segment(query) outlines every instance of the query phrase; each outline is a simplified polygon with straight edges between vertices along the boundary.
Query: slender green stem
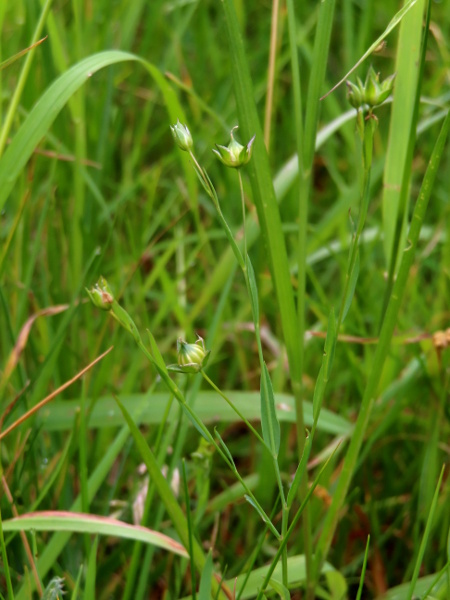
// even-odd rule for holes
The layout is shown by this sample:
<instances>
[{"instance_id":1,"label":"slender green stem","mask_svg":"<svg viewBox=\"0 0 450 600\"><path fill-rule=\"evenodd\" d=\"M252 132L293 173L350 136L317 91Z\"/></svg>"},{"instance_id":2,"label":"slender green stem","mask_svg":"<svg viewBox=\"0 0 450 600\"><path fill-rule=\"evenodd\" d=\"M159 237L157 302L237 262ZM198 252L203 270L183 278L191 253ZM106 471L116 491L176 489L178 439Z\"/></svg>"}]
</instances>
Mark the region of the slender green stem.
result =
<instances>
[{"instance_id":1,"label":"slender green stem","mask_svg":"<svg viewBox=\"0 0 450 600\"><path fill-rule=\"evenodd\" d=\"M364 137L363 142L364 146L363 153L363 177L361 201L357 227L355 234L354 234L350 251L350 257L342 296L337 325L337 334L339 334L341 324L343 319L350 282L358 254L360 238L364 228L365 221L367 216L369 201L371 166L371 155L368 151L369 146L372 147L373 143L373 128L371 126L364 129Z\"/></svg>"},{"instance_id":2,"label":"slender green stem","mask_svg":"<svg viewBox=\"0 0 450 600\"><path fill-rule=\"evenodd\" d=\"M270 448L268 447L259 433L233 403L216 385L208 376L203 369L200 372L203 377L207 382L227 403L232 409L247 426L257 438L266 448L270 453Z\"/></svg>"},{"instance_id":3,"label":"slender green stem","mask_svg":"<svg viewBox=\"0 0 450 600\"><path fill-rule=\"evenodd\" d=\"M277 47L279 8L279 0L272 0L271 32L268 70L266 99L264 125L264 140L268 153L269 151L270 143L271 123L273 108L273 97L275 73L275 63Z\"/></svg>"},{"instance_id":4,"label":"slender green stem","mask_svg":"<svg viewBox=\"0 0 450 600\"><path fill-rule=\"evenodd\" d=\"M248 256L247 255L247 251L246 230L246 218L245 201L243 185L242 177L240 167L236 170L238 171L238 175L240 190L241 201L242 207L243 225L244 247L244 257Z\"/></svg>"},{"instance_id":5,"label":"slender green stem","mask_svg":"<svg viewBox=\"0 0 450 600\"><path fill-rule=\"evenodd\" d=\"M281 555L282 573L282 582L285 587L288 587L288 560L287 545L285 545ZM285 504L283 504L282 511L282 526L281 530L282 540L286 539L288 528L288 524L290 508Z\"/></svg>"}]
</instances>

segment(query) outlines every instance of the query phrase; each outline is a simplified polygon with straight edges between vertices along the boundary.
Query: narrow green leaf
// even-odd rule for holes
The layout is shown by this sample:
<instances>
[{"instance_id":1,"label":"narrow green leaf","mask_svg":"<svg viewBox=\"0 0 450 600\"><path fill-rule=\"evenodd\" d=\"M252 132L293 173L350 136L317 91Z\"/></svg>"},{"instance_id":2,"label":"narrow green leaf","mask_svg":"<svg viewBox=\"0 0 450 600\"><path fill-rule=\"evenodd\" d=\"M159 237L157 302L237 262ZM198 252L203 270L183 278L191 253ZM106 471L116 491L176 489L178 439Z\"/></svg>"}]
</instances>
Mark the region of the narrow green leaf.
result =
<instances>
[{"instance_id":1,"label":"narrow green leaf","mask_svg":"<svg viewBox=\"0 0 450 600\"><path fill-rule=\"evenodd\" d=\"M170 392L158 392L148 394L130 394L121 396L123 402L134 419L138 418L142 424L159 424L164 420L166 407L170 397ZM47 431L62 431L72 428L80 405L78 400L56 400L41 410L37 417L37 424ZM222 422L235 422L239 419L233 409L227 404L218 399L215 391L200 391L196 397L195 412L204 424L216 424L218 419ZM93 406L88 425L91 428L117 427L123 423L123 417L113 398L108 395L98 399ZM261 420L260 407L260 392L231 391L226 394L248 421L257 421ZM323 407L317 426L318 430L337 436L349 436L353 429L353 425L350 421ZM282 422L295 423L295 406L293 396L282 393L275 393L277 418ZM314 421L312 403L304 402L306 427L312 427ZM172 422L178 419L178 405L173 405L168 416L168 421Z\"/></svg>"},{"instance_id":2,"label":"narrow green leaf","mask_svg":"<svg viewBox=\"0 0 450 600\"><path fill-rule=\"evenodd\" d=\"M361 596L362 594L365 576L365 573L368 560L370 541L370 535L369 535L367 540L365 552L364 559L361 571L360 581L357 594L356 600L361 600Z\"/></svg>"},{"instance_id":3,"label":"narrow green leaf","mask_svg":"<svg viewBox=\"0 0 450 600\"><path fill-rule=\"evenodd\" d=\"M324 358L323 364L325 365L325 375L327 379L328 379L332 366L334 358L335 350L337 339L336 320L334 308L331 308L328 320L327 335L325 343L325 347Z\"/></svg>"},{"instance_id":4,"label":"narrow green leaf","mask_svg":"<svg viewBox=\"0 0 450 600\"><path fill-rule=\"evenodd\" d=\"M339 571L335 570L333 571L329 571L325 573L325 577L327 582L328 589L330 590L330 600L342 600L348 597L348 586L346 581L343 575Z\"/></svg>"},{"instance_id":5,"label":"narrow green leaf","mask_svg":"<svg viewBox=\"0 0 450 600\"><path fill-rule=\"evenodd\" d=\"M252 309L252 314L255 327L259 327L259 307L258 292L255 274L249 255L245 257L246 262L246 266L248 286L248 290L250 298Z\"/></svg>"},{"instance_id":6,"label":"narrow green leaf","mask_svg":"<svg viewBox=\"0 0 450 600\"><path fill-rule=\"evenodd\" d=\"M191 512L189 492L188 483L186 473L186 466L184 458L182 461L182 475L185 498L186 513L186 517L189 536L189 556L192 557L193 555L193 538L194 536L192 526ZM196 582L194 561L190 559L191 584L193 596L193 600L196 600Z\"/></svg>"},{"instance_id":7,"label":"narrow green leaf","mask_svg":"<svg viewBox=\"0 0 450 600\"><path fill-rule=\"evenodd\" d=\"M13 55L4 61L0 62L0 71L6 68L12 64L17 60L34 48L39 45L48 38L44 37L30 46L24 49Z\"/></svg>"},{"instance_id":8,"label":"narrow green leaf","mask_svg":"<svg viewBox=\"0 0 450 600\"><path fill-rule=\"evenodd\" d=\"M416 583L419 575L420 569L422 565L422 561L428 541L431 531L432 524L436 508L442 481L445 470L445 464L441 470L440 476L436 486L434 495L429 512L425 529L420 546L408 592L405 600L410 600L412 599Z\"/></svg>"},{"instance_id":9,"label":"narrow green leaf","mask_svg":"<svg viewBox=\"0 0 450 600\"><path fill-rule=\"evenodd\" d=\"M279 595L282 600L290 600L291 597L288 589L279 581L273 578L272 577L269 581L269 584L271 588Z\"/></svg>"},{"instance_id":10,"label":"narrow green leaf","mask_svg":"<svg viewBox=\"0 0 450 600\"><path fill-rule=\"evenodd\" d=\"M311 436L307 435L305 441L303 452L301 459L295 473L294 478L288 492L287 501L287 506L291 507L294 500L297 494L300 483L305 473L311 449Z\"/></svg>"},{"instance_id":11,"label":"narrow green leaf","mask_svg":"<svg viewBox=\"0 0 450 600\"><path fill-rule=\"evenodd\" d=\"M326 386L325 371L323 363L322 362L316 382L314 391L313 400L313 415L315 422L318 418L318 417Z\"/></svg>"},{"instance_id":12,"label":"narrow green leaf","mask_svg":"<svg viewBox=\"0 0 450 600\"><path fill-rule=\"evenodd\" d=\"M99 541L98 534L94 540L89 555L86 576L84 599L87 600L96 600L96 589L97 559L98 539Z\"/></svg>"},{"instance_id":13,"label":"narrow green leaf","mask_svg":"<svg viewBox=\"0 0 450 600\"><path fill-rule=\"evenodd\" d=\"M213 562L212 553L211 549L208 553L203 571L202 572L200 581L198 599L201 600L211 600L211 581L213 577Z\"/></svg>"},{"instance_id":14,"label":"narrow green leaf","mask_svg":"<svg viewBox=\"0 0 450 600\"><path fill-rule=\"evenodd\" d=\"M71 597L71 600L77 600L78 596L78 592L80 588L81 583L81 579L83 572L83 565L80 565L80 566L73 590Z\"/></svg>"},{"instance_id":15,"label":"narrow green leaf","mask_svg":"<svg viewBox=\"0 0 450 600\"><path fill-rule=\"evenodd\" d=\"M341 323L344 322L346 316L351 305L355 291L357 280L358 280L360 264L359 249L356 249L357 255L352 269L346 276L349 280L346 296L344 302L343 314Z\"/></svg>"},{"instance_id":16,"label":"narrow green leaf","mask_svg":"<svg viewBox=\"0 0 450 600\"><path fill-rule=\"evenodd\" d=\"M236 467L231 453L220 435L216 427L214 429L215 434L218 438L221 446L230 462L236 470Z\"/></svg>"},{"instance_id":17,"label":"narrow green leaf","mask_svg":"<svg viewBox=\"0 0 450 600\"><path fill-rule=\"evenodd\" d=\"M313 414L315 423L317 423L321 408L325 391L333 361L337 337L336 324L334 309L332 308L329 314L327 335L324 346L324 350L321 367L316 382L313 398Z\"/></svg>"},{"instance_id":18,"label":"narrow green leaf","mask_svg":"<svg viewBox=\"0 0 450 600\"><path fill-rule=\"evenodd\" d=\"M273 456L277 458L280 444L280 427L275 408L275 398L269 372L264 361L261 376L261 385L260 389L261 399L261 422L264 441L271 450Z\"/></svg>"},{"instance_id":19,"label":"narrow green leaf","mask_svg":"<svg viewBox=\"0 0 450 600\"><path fill-rule=\"evenodd\" d=\"M324 96L320 99L323 99L337 89L340 85L346 81L351 74L357 69L360 64L376 50L383 41L400 22L409 10L413 7L417 0L409 0L393 17L384 31L371 45L365 53L336 85Z\"/></svg>"},{"instance_id":20,"label":"narrow green leaf","mask_svg":"<svg viewBox=\"0 0 450 600\"><path fill-rule=\"evenodd\" d=\"M264 523L268 523L268 521L266 515L262 512L260 508L253 500L248 494L244 495L245 500L257 511L261 518Z\"/></svg>"},{"instance_id":21,"label":"narrow green leaf","mask_svg":"<svg viewBox=\"0 0 450 600\"><path fill-rule=\"evenodd\" d=\"M164 360L155 340L153 335L150 330L147 330L149 336L152 353L156 365L162 370L167 370L166 367Z\"/></svg>"},{"instance_id":22,"label":"narrow green leaf","mask_svg":"<svg viewBox=\"0 0 450 600\"><path fill-rule=\"evenodd\" d=\"M402 22L399 33L395 68L396 76L391 113L388 147L386 153L383 183L382 211L385 255L388 266L391 261L397 220L399 216L400 200L406 161L412 161L412 152L408 155L409 137L416 135L412 130L414 109L420 64L420 54L425 0L418 0L416 5ZM407 199L405 196L399 242L400 249L404 246L406 221L408 212ZM409 186L410 181L404 190L405 195Z\"/></svg>"}]
</instances>

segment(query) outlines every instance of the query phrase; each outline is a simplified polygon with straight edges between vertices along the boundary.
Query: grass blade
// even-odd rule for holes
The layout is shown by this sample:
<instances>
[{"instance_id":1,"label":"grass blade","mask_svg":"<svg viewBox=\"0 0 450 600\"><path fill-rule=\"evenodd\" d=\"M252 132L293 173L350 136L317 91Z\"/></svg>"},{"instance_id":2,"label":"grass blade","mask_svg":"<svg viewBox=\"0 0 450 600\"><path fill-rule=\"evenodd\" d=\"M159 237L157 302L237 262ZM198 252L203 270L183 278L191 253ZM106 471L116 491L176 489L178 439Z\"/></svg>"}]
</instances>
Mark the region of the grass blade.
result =
<instances>
[{"instance_id":1,"label":"grass blade","mask_svg":"<svg viewBox=\"0 0 450 600\"><path fill-rule=\"evenodd\" d=\"M5 531L60 531L78 533L87 533L93 535L104 535L144 542L185 557L189 556L183 546L168 536L141 526L132 525L112 518L96 515L66 511L43 511L34 513L27 513L20 516L3 522Z\"/></svg>"},{"instance_id":2,"label":"grass blade","mask_svg":"<svg viewBox=\"0 0 450 600\"><path fill-rule=\"evenodd\" d=\"M434 515L436 508L441 484L445 469L445 465L441 468L441 472L430 508L428 517L425 529L420 546L412 578L410 584L410 586L406 600L411 600L413 596L414 590L419 574L423 558L430 533Z\"/></svg>"},{"instance_id":3,"label":"grass blade","mask_svg":"<svg viewBox=\"0 0 450 600\"><path fill-rule=\"evenodd\" d=\"M413 121L414 107L416 99L416 91L420 69L420 56L425 0L417 0L417 3L401 23L395 66L396 77L391 114L389 139L385 162L382 206L385 254L388 265L391 261L396 224L399 216L401 188L407 160L412 161L412 152L408 155L408 149L410 137L415 135L412 129L415 125ZM400 249L403 244L408 210L406 205L403 211L401 227L402 231ZM407 189L403 192L406 196ZM396 264L394 259L394 270Z\"/></svg>"},{"instance_id":4,"label":"grass blade","mask_svg":"<svg viewBox=\"0 0 450 600\"><path fill-rule=\"evenodd\" d=\"M263 366L263 371L261 375L261 384L260 388L261 400L261 422L263 435L263 439L271 450L272 455L275 459L278 455L280 444L280 427L275 408L275 399L271 379L266 365L264 361Z\"/></svg>"}]
</instances>

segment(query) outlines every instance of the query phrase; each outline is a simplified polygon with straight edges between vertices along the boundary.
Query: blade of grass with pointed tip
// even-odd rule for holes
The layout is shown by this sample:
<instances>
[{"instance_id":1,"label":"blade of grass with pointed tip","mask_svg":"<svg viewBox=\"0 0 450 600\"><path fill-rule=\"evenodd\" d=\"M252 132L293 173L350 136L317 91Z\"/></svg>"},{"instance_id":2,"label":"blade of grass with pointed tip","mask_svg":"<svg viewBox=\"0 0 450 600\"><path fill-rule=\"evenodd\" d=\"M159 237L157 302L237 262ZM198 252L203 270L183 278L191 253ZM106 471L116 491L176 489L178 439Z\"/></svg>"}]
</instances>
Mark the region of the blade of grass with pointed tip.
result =
<instances>
[{"instance_id":1,"label":"blade of grass with pointed tip","mask_svg":"<svg viewBox=\"0 0 450 600\"><path fill-rule=\"evenodd\" d=\"M425 0L417 0L413 9L406 15L401 24L396 55L396 64L395 68L396 76L391 112L389 138L385 161L385 167L383 181L382 213L383 217L384 243L386 260L389 265L393 249L394 237L398 214L402 184L412 126L417 84L420 67L420 56ZM404 235L408 210L405 205L402 226L402 233L401 240L404 241ZM412 152L408 160L412 161Z\"/></svg>"},{"instance_id":2,"label":"blade of grass with pointed tip","mask_svg":"<svg viewBox=\"0 0 450 600\"><path fill-rule=\"evenodd\" d=\"M405 600L411 600L413 596L414 590L419 574L423 558L430 533L434 515L436 508L442 481L445 469L445 464L441 470L440 476L438 481L430 508L425 529L420 546L408 592Z\"/></svg>"},{"instance_id":3,"label":"blade of grass with pointed tip","mask_svg":"<svg viewBox=\"0 0 450 600\"><path fill-rule=\"evenodd\" d=\"M378 48L383 41L402 20L410 9L414 6L417 0L409 0L393 17L384 31L373 43L363 55L338 83L328 92L321 99L323 100L327 96L333 92L348 79L348 78L358 67L367 58Z\"/></svg>"},{"instance_id":4,"label":"blade of grass with pointed tip","mask_svg":"<svg viewBox=\"0 0 450 600\"><path fill-rule=\"evenodd\" d=\"M123 394L122 400L135 420L138 414L142 424L160 424L164 418L165 408L170 397L170 392L152 392L149 402L147 394ZM56 400L37 414L37 425L48 431L64 431L72 427L80 405L79 400ZM225 422L236 422L236 413L226 404L218 400L215 391L200 391L196 397L195 411L205 424L214 423L218 420ZM106 396L98 399L93 407L88 424L90 428L98 428L119 426L124 422L121 413L112 397ZM317 426L320 431L339 436L349 436L353 429L353 424L341 416L323 407ZM234 391L226 393L249 421L260 420L259 392L249 392ZM275 393L277 419L282 422L295 423L294 399L291 395ZM313 424L313 410L311 402L305 402L305 423L310 428ZM168 416L170 423L178 418L177 405L173 405Z\"/></svg>"},{"instance_id":5,"label":"blade of grass with pointed tip","mask_svg":"<svg viewBox=\"0 0 450 600\"><path fill-rule=\"evenodd\" d=\"M383 319L388 300L392 290L395 274L399 261L399 250L404 239L404 233L407 217L414 149L416 144L417 128L422 85L426 59L431 12L431 0L426 0L426 14L425 25L421 39L420 58L411 117L409 133L405 151L405 156L402 169L400 189L393 190L397 195L396 203L394 207L383 205L383 217L396 219L393 223L385 220L382 227L385 234L385 251L390 251L390 255L385 254L388 260L388 276L383 305L381 319ZM386 228L389 229L391 237L386 237ZM409 66L415 70L415 65ZM408 38L405 43L410 43ZM416 27L421 26L417 22ZM414 90L413 85L410 90Z\"/></svg>"},{"instance_id":6,"label":"blade of grass with pointed tip","mask_svg":"<svg viewBox=\"0 0 450 600\"><path fill-rule=\"evenodd\" d=\"M85 589L84 596L85 600L96 600L96 595L95 586L97 574L97 553L98 543L99 539L97 534L93 543L89 553L88 563L87 567L86 576Z\"/></svg>"},{"instance_id":7,"label":"blade of grass with pointed tip","mask_svg":"<svg viewBox=\"0 0 450 600\"><path fill-rule=\"evenodd\" d=\"M302 457L298 466L295 473L294 478L288 492L287 499L287 507L290 508L294 500L297 496L297 492L300 484L300 482L306 471L308 461L311 449L311 437L309 434L306 438Z\"/></svg>"},{"instance_id":8,"label":"blade of grass with pointed tip","mask_svg":"<svg viewBox=\"0 0 450 600\"><path fill-rule=\"evenodd\" d=\"M1 62L0 63L0 71L6 68L31 50L45 41L46 37L44 37L30 46L22 50L5 60Z\"/></svg>"},{"instance_id":9,"label":"blade of grass with pointed tip","mask_svg":"<svg viewBox=\"0 0 450 600\"><path fill-rule=\"evenodd\" d=\"M356 600L361 600L361 596L362 594L365 576L365 574L368 558L370 542L370 536L369 534L367 541L366 546L363 563L361 571L360 581L357 594Z\"/></svg>"},{"instance_id":10,"label":"blade of grass with pointed tip","mask_svg":"<svg viewBox=\"0 0 450 600\"><path fill-rule=\"evenodd\" d=\"M204 567L201 576L199 588L198 600L211 600L211 581L213 577L213 562L211 549L208 553Z\"/></svg>"},{"instance_id":11,"label":"blade of grass with pointed tip","mask_svg":"<svg viewBox=\"0 0 450 600\"><path fill-rule=\"evenodd\" d=\"M316 382L313 399L314 430L318 421L325 391L333 361L337 338L336 323L334 309L332 309L329 314L327 336L325 341L324 350L321 367Z\"/></svg>"},{"instance_id":12,"label":"blade of grass with pointed tip","mask_svg":"<svg viewBox=\"0 0 450 600\"><path fill-rule=\"evenodd\" d=\"M184 557L188 556L184 547L170 537L142 526L133 525L108 517L90 514L65 511L41 511L43 512L27 513L15 518L4 521L4 531L60 531L76 533L87 533L93 535L102 535L144 542Z\"/></svg>"},{"instance_id":13,"label":"blade of grass with pointed tip","mask_svg":"<svg viewBox=\"0 0 450 600\"><path fill-rule=\"evenodd\" d=\"M341 323L344 322L346 316L350 308L354 295L359 274L360 264L360 258L359 249L356 250L357 253L355 261L350 273L347 273L346 276L349 280L348 283L347 290L343 305Z\"/></svg>"}]
</instances>

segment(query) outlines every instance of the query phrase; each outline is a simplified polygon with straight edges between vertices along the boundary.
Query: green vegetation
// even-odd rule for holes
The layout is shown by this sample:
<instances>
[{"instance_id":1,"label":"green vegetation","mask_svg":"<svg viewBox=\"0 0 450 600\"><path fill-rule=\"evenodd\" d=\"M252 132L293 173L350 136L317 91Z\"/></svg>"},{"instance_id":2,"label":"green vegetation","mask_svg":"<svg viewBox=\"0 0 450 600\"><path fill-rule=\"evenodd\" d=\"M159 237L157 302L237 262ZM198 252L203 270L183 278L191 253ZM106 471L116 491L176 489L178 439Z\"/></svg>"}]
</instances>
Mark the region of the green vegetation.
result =
<instances>
[{"instance_id":1,"label":"green vegetation","mask_svg":"<svg viewBox=\"0 0 450 600\"><path fill-rule=\"evenodd\" d=\"M0 318L0 600L208 598L450 599L450 490L449 476L450 272L450 156L449 131L450 16L446 2L326 0L316 3L248 1L17 0L0 4Z\"/></svg>"}]
</instances>

